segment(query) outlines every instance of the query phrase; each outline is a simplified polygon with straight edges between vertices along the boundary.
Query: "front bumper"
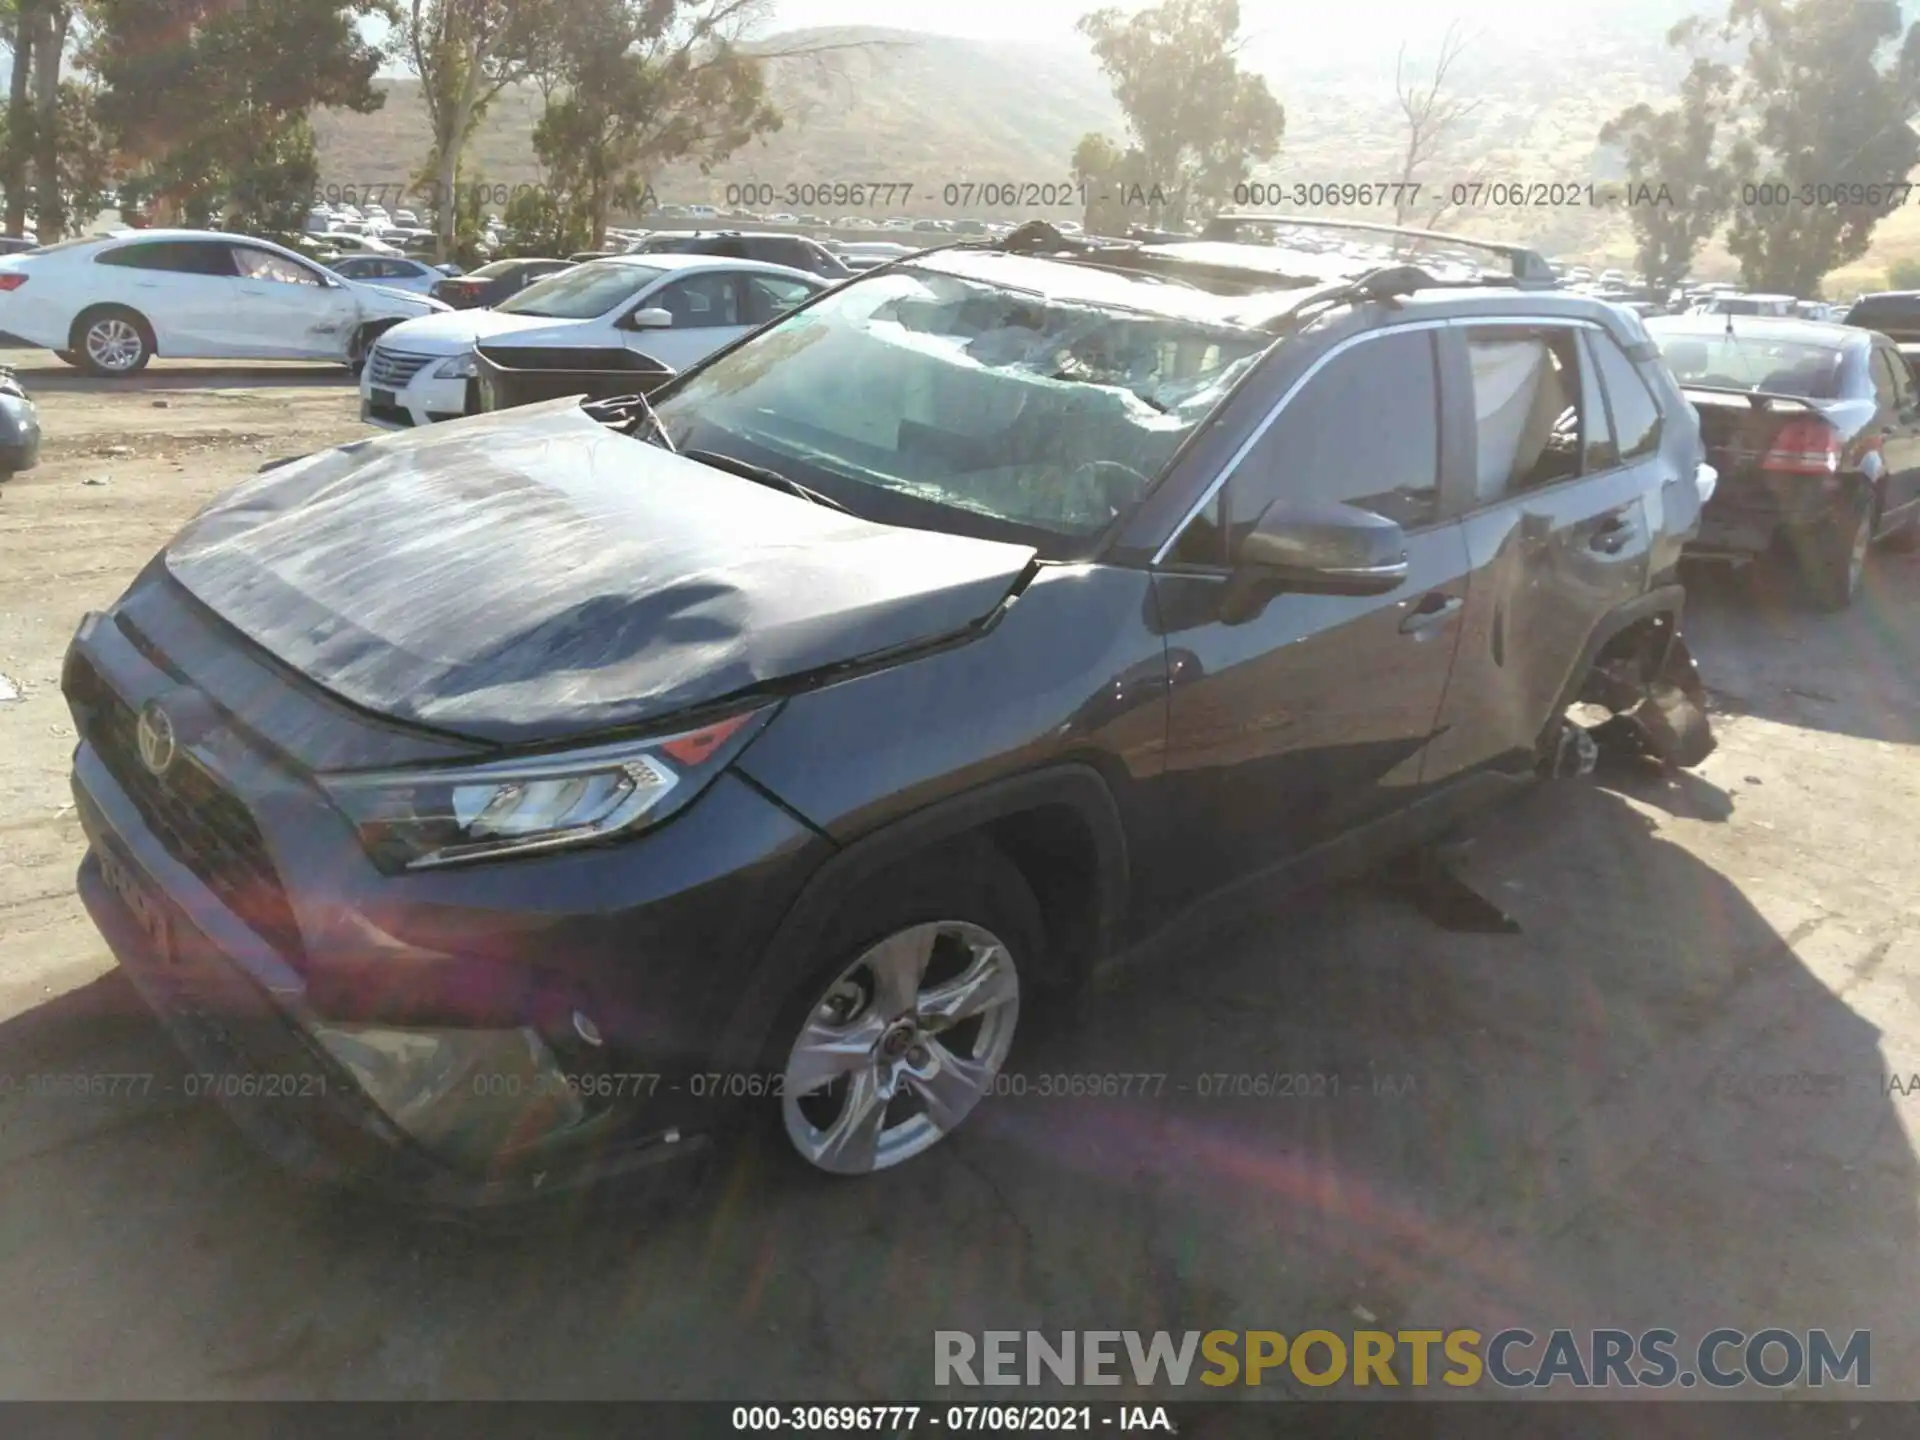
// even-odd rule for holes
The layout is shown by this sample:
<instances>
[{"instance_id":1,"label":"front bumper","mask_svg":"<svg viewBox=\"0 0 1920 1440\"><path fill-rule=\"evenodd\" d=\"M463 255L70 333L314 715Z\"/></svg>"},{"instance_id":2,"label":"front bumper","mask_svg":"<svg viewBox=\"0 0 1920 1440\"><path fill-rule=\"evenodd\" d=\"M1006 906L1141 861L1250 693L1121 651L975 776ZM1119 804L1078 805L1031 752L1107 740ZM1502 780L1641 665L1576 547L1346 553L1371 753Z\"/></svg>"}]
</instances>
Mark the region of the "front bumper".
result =
<instances>
[{"instance_id":1,"label":"front bumper","mask_svg":"<svg viewBox=\"0 0 1920 1440\"><path fill-rule=\"evenodd\" d=\"M444 361L437 360L402 386L389 391L373 384L369 373L363 373L361 384L361 420L366 423L391 430L411 428L455 419L480 412L477 385L471 380L432 378L431 371Z\"/></svg>"},{"instance_id":2,"label":"front bumper","mask_svg":"<svg viewBox=\"0 0 1920 1440\"><path fill-rule=\"evenodd\" d=\"M412 876L386 876L371 866L350 830L281 760L229 724L187 742L159 780L143 773L126 725L150 698L192 713L196 693L176 682L109 617L93 617L73 641L63 682L79 729L72 783L88 846L77 889L117 960L186 1056L199 1082L257 1145L297 1175L438 1208L495 1207L616 1180L650 1181L672 1162L694 1159L737 1122L742 1088L689 1082L709 1071L738 989L793 892L830 847L730 773L657 832L615 846ZM564 1085L597 1085L573 1123L494 1150L449 1149L445 1129L390 1115L321 1038L358 1026L410 1033L542 1036ZM506 1115L507 1129L536 1107L476 1078L456 1096L462 1115ZM254 695L262 710L288 710L296 696ZM589 1049L575 1025L583 1014L600 1043Z\"/></svg>"}]
</instances>

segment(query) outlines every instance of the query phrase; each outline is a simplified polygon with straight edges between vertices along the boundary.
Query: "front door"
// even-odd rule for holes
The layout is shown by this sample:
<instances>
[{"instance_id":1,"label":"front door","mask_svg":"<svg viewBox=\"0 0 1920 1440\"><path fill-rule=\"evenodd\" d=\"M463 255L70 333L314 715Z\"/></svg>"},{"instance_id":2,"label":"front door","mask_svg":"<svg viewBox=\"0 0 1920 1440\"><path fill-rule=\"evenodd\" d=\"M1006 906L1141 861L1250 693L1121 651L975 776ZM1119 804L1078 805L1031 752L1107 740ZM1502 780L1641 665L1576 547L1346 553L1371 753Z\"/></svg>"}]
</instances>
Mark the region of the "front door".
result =
<instances>
[{"instance_id":1,"label":"front door","mask_svg":"<svg viewBox=\"0 0 1920 1440\"><path fill-rule=\"evenodd\" d=\"M1156 904L1171 906L1295 858L1321 843L1420 798L1422 761L1445 691L1467 596L1467 549L1460 525L1444 519L1439 506L1436 331L1405 327L1356 337L1311 371L1231 474L1213 503L1191 522L1156 577L1157 602L1169 649L1170 690L1164 856L1145 879ZM1379 597L1278 594L1250 619L1229 623L1218 606L1236 541L1271 502L1282 497L1339 501L1384 515L1407 530L1410 576L1399 589Z\"/></svg>"},{"instance_id":2,"label":"front door","mask_svg":"<svg viewBox=\"0 0 1920 1440\"><path fill-rule=\"evenodd\" d=\"M275 252L253 246L237 245L232 248L237 276L234 282L235 302L230 315L229 353L242 356L335 359L345 357L359 312L347 289L328 284L314 268Z\"/></svg>"},{"instance_id":3,"label":"front door","mask_svg":"<svg viewBox=\"0 0 1920 1440\"><path fill-rule=\"evenodd\" d=\"M744 320L745 306L734 271L703 271L663 284L638 303L637 309L665 309L674 319L670 328L620 332L627 347L658 359L681 371L749 329Z\"/></svg>"}]
</instances>

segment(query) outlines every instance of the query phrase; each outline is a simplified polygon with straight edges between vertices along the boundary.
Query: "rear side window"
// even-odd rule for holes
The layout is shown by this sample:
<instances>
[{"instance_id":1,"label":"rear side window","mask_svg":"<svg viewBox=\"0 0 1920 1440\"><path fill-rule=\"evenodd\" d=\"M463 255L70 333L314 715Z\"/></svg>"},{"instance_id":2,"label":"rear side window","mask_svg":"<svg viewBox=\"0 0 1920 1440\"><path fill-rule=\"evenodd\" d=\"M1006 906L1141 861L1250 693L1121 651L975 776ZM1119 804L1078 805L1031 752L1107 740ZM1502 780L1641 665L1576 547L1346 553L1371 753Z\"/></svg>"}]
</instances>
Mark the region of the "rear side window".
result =
<instances>
[{"instance_id":1,"label":"rear side window","mask_svg":"<svg viewBox=\"0 0 1920 1440\"><path fill-rule=\"evenodd\" d=\"M103 252L95 257L95 263L134 269L209 276L232 277L237 274L229 247L223 244L191 241L155 241L128 245Z\"/></svg>"},{"instance_id":2,"label":"rear side window","mask_svg":"<svg viewBox=\"0 0 1920 1440\"><path fill-rule=\"evenodd\" d=\"M1486 504L1507 495L1581 475L1589 428L1583 421L1583 380L1577 336L1569 328L1548 326L1474 329L1468 335L1476 428L1476 501Z\"/></svg>"},{"instance_id":3,"label":"rear side window","mask_svg":"<svg viewBox=\"0 0 1920 1440\"><path fill-rule=\"evenodd\" d=\"M1620 463L1631 463L1658 450L1662 428L1662 415L1652 393L1632 362L1610 335L1603 332L1592 335L1591 340L1620 453Z\"/></svg>"},{"instance_id":4,"label":"rear side window","mask_svg":"<svg viewBox=\"0 0 1920 1440\"><path fill-rule=\"evenodd\" d=\"M1406 331L1367 338L1334 356L1298 391L1234 473L1229 485L1229 521L1235 543L1269 505L1280 498L1339 502L1375 512L1409 529L1429 524L1438 516L1438 388L1433 336L1427 331Z\"/></svg>"},{"instance_id":5,"label":"rear side window","mask_svg":"<svg viewBox=\"0 0 1920 1440\"><path fill-rule=\"evenodd\" d=\"M1905 362L1895 351L1875 346L1871 351L1870 368L1876 399L1884 407L1903 412L1913 407L1915 396L1914 379Z\"/></svg>"}]
</instances>

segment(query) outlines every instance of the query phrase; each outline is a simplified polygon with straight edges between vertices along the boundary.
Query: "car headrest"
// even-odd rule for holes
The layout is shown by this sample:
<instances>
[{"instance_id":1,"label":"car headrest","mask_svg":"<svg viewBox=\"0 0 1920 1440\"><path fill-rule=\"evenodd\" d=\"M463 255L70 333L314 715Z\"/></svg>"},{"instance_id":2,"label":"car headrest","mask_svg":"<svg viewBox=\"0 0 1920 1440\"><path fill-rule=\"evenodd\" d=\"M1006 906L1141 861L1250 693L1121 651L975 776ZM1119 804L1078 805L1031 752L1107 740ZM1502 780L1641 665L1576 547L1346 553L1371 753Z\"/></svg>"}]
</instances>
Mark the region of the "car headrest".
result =
<instances>
[{"instance_id":1,"label":"car headrest","mask_svg":"<svg viewBox=\"0 0 1920 1440\"><path fill-rule=\"evenodd\" d=\"M1663 353L1668 367L1677 374L1697 374L1706 371L1709 358L1709 348L1703 341L1680 341L1667 346Z\"/></svg>"}]
</instances>

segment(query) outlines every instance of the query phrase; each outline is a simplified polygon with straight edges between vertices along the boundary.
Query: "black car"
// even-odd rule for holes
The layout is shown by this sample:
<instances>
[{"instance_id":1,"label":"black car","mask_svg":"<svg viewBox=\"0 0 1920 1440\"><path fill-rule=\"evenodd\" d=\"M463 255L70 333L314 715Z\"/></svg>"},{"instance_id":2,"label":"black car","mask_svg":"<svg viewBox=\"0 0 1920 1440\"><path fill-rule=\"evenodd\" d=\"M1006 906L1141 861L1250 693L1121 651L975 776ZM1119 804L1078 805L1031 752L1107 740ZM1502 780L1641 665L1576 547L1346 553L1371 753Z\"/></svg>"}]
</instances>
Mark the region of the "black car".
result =
<instances>
[{"instance_id":1,"label":"black car","mask_svg":"<svg viewBox=\"0 0 1920 1440\"><path fill-rule=\"evenodd\" d=\"M767 232L713 231L658 231L640 239L626 253L692 253L753 260L785 266L836 280L846 278L855 272L820 242L804 236Z\"/></svg>"},{"instance_id":2,"label":"black car","mask_svg":"<svg viewBox=\"0 0 1920 1440\"><path fill-rule=\"evenodd\" d=\"M1798 561L1814 601L1828 610L1846 608L1860 591L1872 542L1882 540L1892 549L1910 549L1920 537L1920 391L1891 339L1882 333L1831 323L1787 319L1695 315L1651 320L1646 327L1699 415L1710 462L1720 477L1690 554L1737 563L1775 554Z\"/></svg>"},{"instance_id":3,"label":"black car","mask_svg":"<svg viewBox=\"0 0 1920 1440\"><path fill-rule=\"evenodd\" d=\"M443 301L455 309L492 308L538 280L572 267L574 260L530 258L495 261L463 274L436 283L429 292L432 298Z\"/></svg>"},{"instance_id":4,"label":"black car","mask_svg":"<svg viewBox=\"0 0 1920 1440\"><path fill-rule=\"evenodd\" d=\"M1845 312L1842 323L1879 332L1892 340L1911 369L1920 361L1920 291L1873 292L1862 296Z\"/></svg>"},{"instance_id":5,"label":"black car","mask_svg":"<svg viewBox=\"0 0 1920 1440\"><path fill-rule=\"evenodd\" d=\"M77 884L114 953L216 1095L273 1154L304 1173L469 1205L549 1192L691 1154L755 1114L819 1170L857 1174L908 1160L957 1127L993 1087L1029 1007L1205 902L1271 896L1414 844L1559 763L1576 698L1675 714L1700 689L1679 634L1678 555L1697 518L1698 427L1634 316L1583 298L1487 285L1447 288L1405 265L1329 279L1320 255L1286 278L1266 248L1237 272L1223 247L1073 244L1042 225L995 243L945 248L837 286L637 400L549 403L345 446L263 473L204 510L70 646L62 681L78 727L73 786L90 847ZM1643 719L1690 764L1711 736Z\"/></svg>"}]
</instances>

